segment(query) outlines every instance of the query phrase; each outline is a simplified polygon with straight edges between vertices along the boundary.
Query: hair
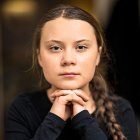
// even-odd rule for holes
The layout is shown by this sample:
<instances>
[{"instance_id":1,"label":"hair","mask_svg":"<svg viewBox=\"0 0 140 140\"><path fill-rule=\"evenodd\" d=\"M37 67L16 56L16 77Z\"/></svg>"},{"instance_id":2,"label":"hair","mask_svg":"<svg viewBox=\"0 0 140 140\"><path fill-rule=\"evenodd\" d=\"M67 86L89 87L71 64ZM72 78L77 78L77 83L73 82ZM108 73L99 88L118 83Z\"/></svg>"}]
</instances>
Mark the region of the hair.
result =
<instances>
[{"instance_id":1,"label":"hair","mask_svg":"<svg viewBox=\"0 0 140 140\"><path fill-rule=\"evenodd\" d=\"M126 138L123 133L120 125L117 121L115 117L115 106L113 102L117 99L117 96L113 95L112 91L109 87L109 85L106 79L106 75L107 67L110 57L109 57L107 48L105 43L104 34L100 25L98 21L95 17L84 10L78 7L67 5L60 5L48 11L46 15L42 18L38 26L37 27L34 37L33 48L33 65L31 66L35 67L39 67L37 68L41 75L41 81L45 81L41 83L42 87L49 88L50 88L50 84L46 81L43 75L42 68L39 66L37 58L37 51L40 47L40 41L42 28L46 22L53 20L57 18L62 17L67 19L71 19L82 20L88 22L94 29L97 41L98 46L102 46L102 50L101 55L100 62L95 71L95 75L90 83L90 89L93 94L93 98L95 102L97 107L95 115L100 122L106 125L106 127L109 132L112 136L114 140L126 140Z\"/></svg>"}]
</instances>

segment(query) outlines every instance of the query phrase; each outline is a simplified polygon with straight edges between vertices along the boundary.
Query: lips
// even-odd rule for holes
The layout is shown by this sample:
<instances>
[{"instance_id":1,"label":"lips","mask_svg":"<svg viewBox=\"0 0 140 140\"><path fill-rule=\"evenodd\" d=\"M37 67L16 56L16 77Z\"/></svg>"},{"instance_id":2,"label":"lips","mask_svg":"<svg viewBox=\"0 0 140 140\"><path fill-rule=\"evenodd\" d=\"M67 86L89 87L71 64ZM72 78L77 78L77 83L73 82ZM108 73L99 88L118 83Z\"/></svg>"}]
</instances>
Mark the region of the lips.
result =
<instances>
[{"instance_id":1,"label":"lips","mask_svg":"<svg viewBox=\"0 0 140 140\"><path fill-rule=\"evenodd\" d=\"M70 78L71 76L71 78L81 74L73 72L65 72L60 74L59 75L59 76L68 77Z\"/></svg>"},{"instance_id":2,"label":"lips","mask_svg":"<svg viewBox=\"0 0 140 140\"><path fill-rule=\"evenodd\" d=\"M61 75L79 75L79 73L71 72L66 72L64 73L59 74Z\"/></svg>"}]
</instances>

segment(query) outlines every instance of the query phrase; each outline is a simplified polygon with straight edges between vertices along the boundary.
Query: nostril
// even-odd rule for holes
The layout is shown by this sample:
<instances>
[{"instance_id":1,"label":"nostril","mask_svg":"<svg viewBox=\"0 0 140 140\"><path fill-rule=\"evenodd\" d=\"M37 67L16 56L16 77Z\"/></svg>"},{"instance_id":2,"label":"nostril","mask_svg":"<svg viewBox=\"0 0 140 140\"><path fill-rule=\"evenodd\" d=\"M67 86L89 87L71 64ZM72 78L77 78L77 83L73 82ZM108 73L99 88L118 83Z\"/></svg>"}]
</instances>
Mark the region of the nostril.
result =
<instances>
[{"instance_id":1,"label":"nostril","mask_svg":"<svg viewBox=\"0 0 140 140\"><path fill-rule=\"evenodd\" d=\"M64 66L75 65L75 62L68 60L70 61L63 61L60 63Z\"/></svg>"},{"instance_id":2,"label":"nostril","mask_svg":"<svg viewBox=\"0 0 140 140\"><path fill-rule=\"evenodd\" d=\"M67 65L75 65L76 64L76 60L74 55L71 54L67 55L69 54L65 55L67 54L63 55L62 59L61 60L61 64L66 66Z\"/></svg>"}]
</instances>

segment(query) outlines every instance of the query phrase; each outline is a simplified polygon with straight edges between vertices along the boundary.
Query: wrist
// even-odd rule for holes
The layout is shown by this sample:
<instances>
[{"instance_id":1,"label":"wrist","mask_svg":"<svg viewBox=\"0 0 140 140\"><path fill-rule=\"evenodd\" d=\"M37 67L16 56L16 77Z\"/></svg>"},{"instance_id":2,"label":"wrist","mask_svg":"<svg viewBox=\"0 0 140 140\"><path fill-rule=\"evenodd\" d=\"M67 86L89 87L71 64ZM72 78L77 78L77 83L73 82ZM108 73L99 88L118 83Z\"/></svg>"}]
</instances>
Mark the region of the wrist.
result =
<instances>
[{"instance_id":1,"label":"wrist","mask_svg":"<svg viewBox=\"0 0 140 140\"><path fill-rule=\"evenodd\" d=\"M78 105L76 106L77 107L73 106L73 112L72 117L76 116L78 114L84 110L85 110L85 107L83 106Z\"/></svg>"},{"instance_id":2,"label":"wrist","mask_svg":"<svg viewBox=\"0 0 140 140\"><path fill-rule=\"evenodd\" d=\"M62 119L65 120L65 112L64 114L62 110L66 110L64 108L64 106L58 105L56 106L52 106L51 110L49 111L52 113L58 116Z\"/></svg>"}]
</instances>

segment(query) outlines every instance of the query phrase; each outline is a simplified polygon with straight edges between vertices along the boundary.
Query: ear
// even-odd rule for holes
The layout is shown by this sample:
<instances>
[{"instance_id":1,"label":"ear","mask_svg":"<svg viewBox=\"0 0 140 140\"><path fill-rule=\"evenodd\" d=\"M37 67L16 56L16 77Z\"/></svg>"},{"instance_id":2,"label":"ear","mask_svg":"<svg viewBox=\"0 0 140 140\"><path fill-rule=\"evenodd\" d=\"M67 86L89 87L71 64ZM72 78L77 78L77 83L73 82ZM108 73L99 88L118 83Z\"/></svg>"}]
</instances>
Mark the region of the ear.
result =
<instances>
[{"instance_id":1,"label":"ear","mask_svg":"<svg viewBox=\"0 0 140 140\"><path fill-rule=\"evenodd\" d=\"M37 57L39 65L42 67L42 61L40 53L40 50L39 49L35 50L37 51Z\"/></svg>"},{"instance_id":2,"label":"ear","mask_svg":"<svg viewBox=\"0 0 140 140\"><path fill-rule=\"evenodd\" d=\"M100 58L102 50L102 46L100 46L98 50L98 53L96 61L96 65L97 67L100 61Z\"/></svg>"}]
</instances>

